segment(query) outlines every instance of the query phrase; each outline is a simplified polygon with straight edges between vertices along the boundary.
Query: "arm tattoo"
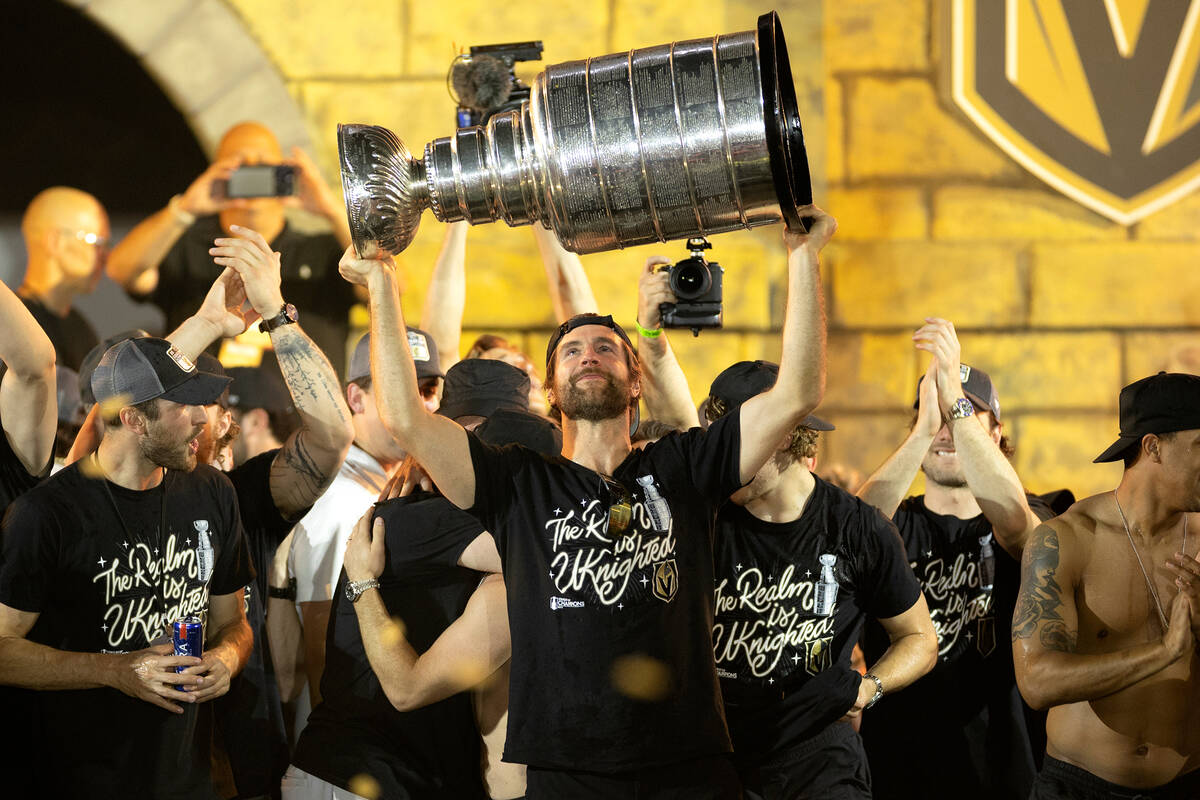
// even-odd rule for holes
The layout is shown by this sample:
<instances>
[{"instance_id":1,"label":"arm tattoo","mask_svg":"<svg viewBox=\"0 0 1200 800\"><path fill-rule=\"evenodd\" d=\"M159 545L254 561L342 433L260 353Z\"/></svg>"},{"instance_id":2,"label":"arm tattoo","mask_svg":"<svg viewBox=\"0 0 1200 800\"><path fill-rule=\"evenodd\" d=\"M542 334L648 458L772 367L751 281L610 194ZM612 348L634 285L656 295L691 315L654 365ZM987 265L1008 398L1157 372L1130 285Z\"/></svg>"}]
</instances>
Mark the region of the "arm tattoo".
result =
<instances>
[{"instance_id":1,"label":"arm tattoo","mask_svg":"<svg viewBox=\"0 0 1200 800\"><path fill-rule=\"evenodd\" d=\"M334 473L322 469L305 444L304 431L297 431L273 459L270 474L270 483L272 494L278 509L288 515L312 505L331 483Z\"/></svg>"},{"instance_id":2,"label":"arm tattoo","mask_svg":"<svg viewBox=\"0 0 1200 800\"><path fill-rule=\"evenodd\" d=\"M1059 565L1060 551L1057 532L1050 526L1042 525L1029 542L1022 564L1022 583L1012 627L1012 640L1031 638L1036 631L1042 646L1049 650L1073 653L1077 640L1077 633L1069 629L1059 613L1062 590L1055 577Z\"/></svg>"}]
</instances>

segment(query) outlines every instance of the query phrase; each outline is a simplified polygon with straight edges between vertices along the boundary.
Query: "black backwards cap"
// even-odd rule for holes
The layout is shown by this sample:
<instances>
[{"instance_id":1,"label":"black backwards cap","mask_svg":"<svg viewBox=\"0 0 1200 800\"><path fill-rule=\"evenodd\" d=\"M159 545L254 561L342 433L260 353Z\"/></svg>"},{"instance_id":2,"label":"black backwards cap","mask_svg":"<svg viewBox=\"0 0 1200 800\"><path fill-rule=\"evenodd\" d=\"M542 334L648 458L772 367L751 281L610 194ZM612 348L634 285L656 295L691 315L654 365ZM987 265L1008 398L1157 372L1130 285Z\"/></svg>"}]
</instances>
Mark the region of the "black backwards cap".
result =
<instances>
[{"instance_id":1,"label":"black backwards cap","mask_svg":"<svg viewBox=\"0 0 1200 800\"><path fill-rule=\"evenodd\" d=\"M778 365L771 362L758 360L737 362L720 373L711 384L709 395L724 402L728 411L732 410L749 399L773 387L778 377ZM830 431L835 429L834 425L814 415L808 415L799 423L803 427L817 431Z\"/></svg>"},{"instance_id":2,"label":"black backwards cap","mask_svg":"<svg viewBox=\"0 0 1200 800\"><path fill-rule=\"evenodd\" d=\"M997 391L988 374L982 370L965 364L960 364L960 380L963 392L977 409L988 408L998 422L1001 418L1000 403ZM919 407L920 384L924 379L923 375L918 382L917 398L913 405L914 410Z\"/></svg>"},{"instance_id":3,"label":"black backwards cap","mask_svg":"<svg viewBox=\"0 0 1200 800\"><path fill-rule=\"evenodd\" d=\"M228 377L198 370L193 362L168 341L150 337L123 340L109 348L98 363L91 377L92 390L97 402L102 403L118 399L124 404L132 405L159 398L186 405L209 405L216 402L230 382Z\"/></svg>"},{"instance_id":4,"label":"black backwards cap","mask_svg":"<svg viewBox=\"0 0 1200 800\"><path fill-rule=\"evenodd\" d=\"M633 346L627 334L613 319L611 315L599 315L592 313L583 313L575 316L562 323L551 336L548 343L546 354L546 366L548 367L558 344L566 334L578 327L589 325L601 325L614 331L632 350Z\"/></svg>"},{"instance_id":5,"label":"black backwards cap","mask_svg":"<svg viewBox=\"0 0 1200 800\"><path fill-rule=\"evenodd\" d=\"M458 362L447 371L443 388L443 396L437 414L453 419L466 416L489 416L498 410L528 411L531 383L528 375L522 370L502 361L490 359L473 358Z\"/></svg>"},{"instance_id":6,"label":"black backwards cap","mask_svg":"<svg viewBox=\"0 0 1200 800\"><path fill-rule=\"evenodd\" d=\"M1120 433L1118 440L1093 460L1096 464L1122 459L1130 449L1138 445L1145 434L1161 434L1187 430L1200 429L1200 376L1189 374L1160 372L1130 384L1121 390L1119 398Z\"/></svg>"}]
</instances>

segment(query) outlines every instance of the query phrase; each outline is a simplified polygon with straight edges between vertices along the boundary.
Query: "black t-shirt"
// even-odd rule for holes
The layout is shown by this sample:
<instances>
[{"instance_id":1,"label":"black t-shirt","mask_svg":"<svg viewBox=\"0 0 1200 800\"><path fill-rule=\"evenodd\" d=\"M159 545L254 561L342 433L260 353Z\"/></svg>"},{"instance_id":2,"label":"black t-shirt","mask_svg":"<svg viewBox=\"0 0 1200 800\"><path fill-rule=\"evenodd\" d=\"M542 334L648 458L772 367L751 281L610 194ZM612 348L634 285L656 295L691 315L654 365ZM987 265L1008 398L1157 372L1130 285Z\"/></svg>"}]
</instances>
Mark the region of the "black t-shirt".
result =
<instances>
[{"instance_id":1,"label":"black t-shirt","mask_svg":"<svg viewBox=\"0 0 1200 800\"><path fill-rule=\"evenodd\" d=\"M322 701L310 714L292 760L301 770L345 789L355 775L365 774L375 778L384 798L440 798L469 800L486 797L481 780L480 739L469 694L462 693L414 711L399 712L391 705L370 666L363 644L354 606L344 596L346 578L344 569L333 597L327 636L325 669L321 681ZM387 562L380 578L380 593L390 615L403 620L407 639L418 652L426 651L454 620L460 617L481 576L456 564L464 548L483 532L479 522L436 494L419 493L378 505L376 515L385 521Z\"/></svg>"},{"instance_id":2,"label":"black t-shirt","mask_svg":"<svg viewBox=\"0 0 1200 800\"><path fill-rule=\"evenodd\" d=\"M968 520L935 513L926 508L923 495L904 500L894 517L916 576L921 583L938 638L938 660L934 669L912 686L884 698L863 718L862 733L871 766L876 797L909 797L914 790L933 796L969 796L980 798L1027 798L1034 778L1034 764L1022 699L1016 689L1011 646L1011 622L1020 581L1019 564L995 541L990 523L982 514ZM888 646L887 636L877 624L868 623L863 645L868 664L879 658ZM988 550L994 560L994 585L991 592L980 586L981 565ZM1030 496L1029 505L1041 519L1054 515L1040 499Z\"/></svg>"},{"instance_id":3,"label":"black t-shirt","mask_svg":"<svg viewBox=\"0 0 1200 800\"><path fill-rule=\"evenodd\" d=\"M186 615L207 616L209 596L235 593L253 578L233 488L223 474L203 465L188 473L169 471L159 487L137 492L85 476L77 463L57 473L14 502L5 518L0 546L0 603L40 615L27 639L61 650L94 653L136 651L169 637L169 623ZM211 703L185 704L180 716L110 688L34 692L36 708L29 731L38 757L34 768L42 793L58 797L214 798L210 773Z\"/></svg>"},{"instance_id":4,"label":"black t-shirt","mask_svg":"<svg viewBox=\"0 0 1200 800\"><path fill-rule=\"evenodd\" d=\"M716 609L714 650L736 757L750 761L772 758L814 735L845 714L855 701L861 678L849 665L866 617L890 618L909 610L921 592L894 525L877 510L844 491L814 476L816 484L799 519L779 524L758 519L742 507L728 502L718 515ZM829 589L830 577L836 585L836 595Z\"/></svg>"},{"instance_id":5,"label":"black t-shirt","mask_svg":"<svg viewBox=\"0 0 1200 800\"><path fill-rule=\"evenodd\" d=\"M343 375L349 327L348 311L355 301L352 285L340 277L337 267L342 251L335 237L328 233L310 234L298 232L287 224L271 244L272 249L281 254L281 291L285 301L298 307L302 327L329 359L338 375ZM159 267L159 278L156 288L147 298L164 311L167 332L173 330L193 312L223 268L214 263L209 252L215 238L228 236L220 227L219 216L213 215L198 218L169 251Z\"/></svg>"},{"instance_id":6,"label":"black t-shirt","mask_svg":"<svg viewBox=\"0 0 1200 800\"><path fill-rule=\"evenodd\" d=\"M48 460L42 471L36 475L30 473L13 450L7 435L0 425L0 517L2 517L9 505L18 497L33 487L50 474L53 464L53 454ZM0 371L0 381L4 380Z\"/></svg>"},{"instance_id":7,"label":"black t-shirt","mask_svg":"<svg viewBox=\"0 0 1200 800\"><path fill-rule=\"evenodd\" d=\"M716 508L739 487L739 415L731 413L705 430L669 434L642 450L635 450L614 470L611 487L599 474L558 456L546 457L519 446L492 447L469 435L476 484L474 513L496 539L506 578L513 655L505 760L543 768L612 773L677 762L730 751L712 652L713 594L713 542ZM609 510L624 494L631 500L631 521L623 533L608 531ZM643 689L654 691L653 699L634 699L641 675L649 679Z\"/></svg>"},{"instance_id":8,"label":"black t-shirt","mask_svg":"<svg viewBox=\"0 0 1200 800\"><path fill-rule=\"evenodd\" d=\"M49 310L37 299L21 297L23 303L43 330L54 347L57 363L78 372L85 357L91 349L100 343L93 326L74 308L70 308L66 316L61 317Z\"/></svg>"},{"instance_id":9,"label":"black t-shirt","mask_svg":"<svg viewBox=\"0 0 1200 800\"><path fill-rule=\"evenodd\" d=\"M216 720L240 796L249 797L276 793L289 760L289 750L281 700L271 658L265 623L265 601L271 563L276 550L295 523L283 517L275 505L270 486L270 471L279 449L272 449L248 460L227 474L236 491L248 549L256 569L256 578L244 588L247 618L254 634L254 647L241 673L233 678L229 692L215 701Z\"/></svg>"}]
</instances>

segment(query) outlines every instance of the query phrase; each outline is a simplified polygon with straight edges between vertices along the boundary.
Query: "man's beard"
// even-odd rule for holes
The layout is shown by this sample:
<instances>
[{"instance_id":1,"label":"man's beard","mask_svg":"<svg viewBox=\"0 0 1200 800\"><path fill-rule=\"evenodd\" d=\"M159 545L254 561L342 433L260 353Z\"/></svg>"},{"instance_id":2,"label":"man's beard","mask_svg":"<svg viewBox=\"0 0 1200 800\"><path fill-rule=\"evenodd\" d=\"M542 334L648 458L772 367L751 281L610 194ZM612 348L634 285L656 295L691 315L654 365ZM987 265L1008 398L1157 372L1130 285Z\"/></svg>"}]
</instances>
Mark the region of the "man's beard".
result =
<instances>
[{"instance_id":1,"label":"man's beard","mask_svg":"<svg viewBox=\"0 0 1200 800\"><path fill-rule=\"evenodd\" d=\"M921 470L929 481L947 488L960 488L968 486L960 464L956 469L947 465L945 466L937 463L938 457L931 450L922 462Z\"/></svg>"},{"instance_id":2,"label":"man's beard","mask_svg":"<svg viewBox=\"0 0 1200 800\"><path fill-rule=\"evenodd\" d=\"M197 453L191 451L190 439L180 444L171 440L156 430L153 430L139 439L139 447L142 455L151 462L166 469L189 472L197 466Z\"/></svg>"},{"instance_id":3,"label":"man's beard","mask_svg":"<svg viewBox=\"0 0 1200 800\"><path fill-rule=\"evenodd\" d=\"M595 371L581 373L568 379L560 401L560 410L566 419L595 422L623 416L627 413L631 403L627 386L619 386L611 375ZM597 392L578 388L577 381L589 375L598 375L604 382Z\"/></svg>"}]
</instances>

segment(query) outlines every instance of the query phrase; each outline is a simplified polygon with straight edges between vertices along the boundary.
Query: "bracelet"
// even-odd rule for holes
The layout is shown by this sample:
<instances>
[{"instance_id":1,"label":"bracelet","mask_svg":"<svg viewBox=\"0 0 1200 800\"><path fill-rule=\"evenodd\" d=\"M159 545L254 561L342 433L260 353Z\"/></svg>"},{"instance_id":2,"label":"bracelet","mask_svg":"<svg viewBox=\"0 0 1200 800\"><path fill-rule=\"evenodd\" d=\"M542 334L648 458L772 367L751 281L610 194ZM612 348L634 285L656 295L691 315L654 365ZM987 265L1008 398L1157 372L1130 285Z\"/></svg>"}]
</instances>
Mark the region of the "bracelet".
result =
<instances>
[{"instance_id":1,"label":"bracelet","mask_svg":"<svg viewBox=\"0 0 1200 800\"><path fill-rule=\"evenodd\" d=\"M648 338L658 338L663 332L661 327L657 329L648 329L642 326L639 321L635 317L635 326L638 333L642 336Z\"/></svg>"},{"instance_id":2,"label":"bracelet","mask_svg":"<svg viewBox=\"0 0 1200 800\"><path fill-rule=\"evenodd\" d=\"M169 201L167 207L171 213L175 221L186 227L193 225L196 219L195 215L181 208L182 195L176 194Z\"/></svg>"},{"instance_id":3,"label":"bracelet","mask_svg":"<svg viewBox=\"0 0 1200 800\"><path fill-rule=\"evenodd\" d=\"M869 709L877 703L884 695L884 689L881 681L875 674L867 673L862 677L871 679L876 684L876 692L867 704L865 705L863 710Z\"/></svg>"},{"instance_id":4,"label":"bracelet","mask_svg":"<svg viewBox=\"0 0 1200 800\"><path fill-rule=\"evenodd\" d=\"M297 596L297 582L296 578L290 578L287 583L287 587L280 587L272 585L268 585L268 597L290 600L295 600Z\"/></svg>"}]
</instances>

